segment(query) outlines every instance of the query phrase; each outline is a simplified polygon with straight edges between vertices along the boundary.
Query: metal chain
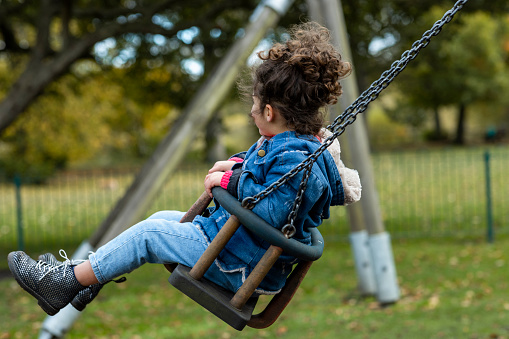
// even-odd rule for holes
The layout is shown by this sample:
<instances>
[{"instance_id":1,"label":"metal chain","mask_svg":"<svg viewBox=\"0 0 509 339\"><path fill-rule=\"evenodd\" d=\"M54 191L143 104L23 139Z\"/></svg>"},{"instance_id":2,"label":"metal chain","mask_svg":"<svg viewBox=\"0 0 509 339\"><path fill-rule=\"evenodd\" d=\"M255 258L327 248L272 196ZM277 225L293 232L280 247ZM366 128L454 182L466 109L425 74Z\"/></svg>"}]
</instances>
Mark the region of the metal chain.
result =
<instances>
[{"instance_id":1,"label":"metal chain","mask_svg":"<svg viewBox=\"0 0 509 339\"><path fill-rule=\"evenodd\" d=\"M246 197L242 202L243 207L251 209L258 203L298 174L302 170L306 170L301 181L293 207L288 219L288 223L284 228L286 237L291 237L295 232L294 222L299 208L302 202L303 197L312 167L318 158L334 141L338 137L344 132L347 126L352 124L356 119L357 115L365 111L370 103L376 99L379 95L407 65L412 60L416 58L420 51L428 45L432 37L438 35L445 24L450 22L455 14L462 9L468 0L458 0L452 8L445 13L441 19L434 23L431 29L427 30L419 40L415 41L410 49L403 52L400 59L392 63L391 67L387 70L366 90L340 115L334 120L333 124L326 126L333 134L326 139L320 147L298 165L264 190L260 192L252 197Z\"/></svg>"},{"instance_id":2,"label":"metal chain","mask_svg":"<svg viewBox=\"0 0 509 339\"><path fill-rule=\"evenodd\" d=\"M307 167L306 168L303 177L299 186L298 192L291 211L288 217L288 223L282 229L282 231L287 238L291 238L296 233L296 229L294 225L295 220L302 201L307 184L309 178L311 173L312 165Z\"/></svg>"}]
</instances>

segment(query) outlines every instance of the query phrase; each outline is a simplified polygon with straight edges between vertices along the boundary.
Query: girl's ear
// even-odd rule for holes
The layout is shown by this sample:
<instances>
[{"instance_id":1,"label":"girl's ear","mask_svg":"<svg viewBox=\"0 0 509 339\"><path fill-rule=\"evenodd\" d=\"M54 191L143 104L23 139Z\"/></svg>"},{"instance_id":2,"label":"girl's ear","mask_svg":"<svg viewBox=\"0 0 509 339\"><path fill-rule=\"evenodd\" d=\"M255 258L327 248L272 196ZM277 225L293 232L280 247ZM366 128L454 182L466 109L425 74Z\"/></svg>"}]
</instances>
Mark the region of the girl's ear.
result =
<instances>
[{"instance_id":1,"label":"girl's ear","mask_svg":"<svg viewBox=\"0 0 509 339\"><path fill-rule=\"evenodd\" d=\"M271 105L267 104L266 105L263 112L264 116L266 120L266 121L271 122L273 121L275 117L275 113L274 110Z\"/></svg>"}]
</instances>

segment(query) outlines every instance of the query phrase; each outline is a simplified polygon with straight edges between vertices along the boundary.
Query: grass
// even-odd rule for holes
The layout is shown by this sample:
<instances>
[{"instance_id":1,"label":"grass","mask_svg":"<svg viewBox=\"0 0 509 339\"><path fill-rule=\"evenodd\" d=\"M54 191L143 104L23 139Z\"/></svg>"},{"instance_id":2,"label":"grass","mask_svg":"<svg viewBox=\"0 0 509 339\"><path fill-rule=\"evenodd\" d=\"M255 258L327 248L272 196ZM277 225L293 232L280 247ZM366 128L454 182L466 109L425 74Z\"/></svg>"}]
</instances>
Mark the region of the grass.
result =
<instances>
[{"instance_id":1,"label":"grass","mask_svg":"<svg viewBox=\"0 0 509 339\"><path fill-rule=\"evenodd\" d=\"M509 283L507 272L509 261L509 239L505 237L497 240L494 244L442 240L438 241L399 241L393 244L393 248L401 293L401 299L393 306L381 307L374 297L361 297L356 290L356 277L349 246L341 242L327 242L324 256L314 264L295 297L277 322L266 330L246 328L241 332L232 329L176 290L167 282L168 274L161 265L146 265L129 275L126 283L107 285L95 301L90 304L68 334L67 338L293 338L472 338L509 338L509 301L507 294ZM36 338L45 316L35 300L18 286L12 278L0 280L0 325L0 338Z\"/></svg>"}]
</instances>

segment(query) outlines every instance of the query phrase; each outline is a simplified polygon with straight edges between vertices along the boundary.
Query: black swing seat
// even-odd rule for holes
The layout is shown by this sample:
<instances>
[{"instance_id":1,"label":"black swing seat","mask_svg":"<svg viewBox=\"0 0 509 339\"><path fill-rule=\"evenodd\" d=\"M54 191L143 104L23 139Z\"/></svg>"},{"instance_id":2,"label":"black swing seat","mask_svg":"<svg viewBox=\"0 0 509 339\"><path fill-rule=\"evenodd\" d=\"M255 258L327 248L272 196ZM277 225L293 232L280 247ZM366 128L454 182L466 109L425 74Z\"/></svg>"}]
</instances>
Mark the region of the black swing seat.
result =
<instances>
[{"instance_id":1,"label":"black swing seat","mask_svg":"<svg viewBox=\"0 0 509 339\"><path fill-rule=\"evenodd\" d=\"M240 202L223 189L215 186L212 191L215 199L232 215L193 268L180 265L173 267L165 265L168 270L173 272L168 280L172 285L232 327L240 331L247 325L254 328L265 328L275 322L295 293L313 261L321 257L324 245L323 239L319 231L315 228L310 229L312 240L311 246L303 244L293 239L286 238L282 232L268 224L261 218L250 210L243 208ZM217 256L240 225L244 225L254 234L271 244L264 256L248 277L237 293L233 293L207 280L203 276ZM274 296L270 302L260 314L252 315L258 299L257 293L253 293L277 259L283 252L301 260L289 276L285 285L280 293ZM193 206L181 221L191 221L195 215L202 213L209 204L211 200L205 192Z\"/></svg>"},{"instance_id":2,"label":"black swing seat","mask_svg":"<svg viewBox=\"0 0 509 339\"><path fill-rule=\"evenodd\" d=\"M208 280L203 278L198 281L188 274L192 268L182 265L178 265L170 276L169 281L172 285L213 314L237 330L242 330L250 320L259 297L251 297L243 308L240 310L231 305L230 301L235 294Z\"/></svg>"}]
</instances>

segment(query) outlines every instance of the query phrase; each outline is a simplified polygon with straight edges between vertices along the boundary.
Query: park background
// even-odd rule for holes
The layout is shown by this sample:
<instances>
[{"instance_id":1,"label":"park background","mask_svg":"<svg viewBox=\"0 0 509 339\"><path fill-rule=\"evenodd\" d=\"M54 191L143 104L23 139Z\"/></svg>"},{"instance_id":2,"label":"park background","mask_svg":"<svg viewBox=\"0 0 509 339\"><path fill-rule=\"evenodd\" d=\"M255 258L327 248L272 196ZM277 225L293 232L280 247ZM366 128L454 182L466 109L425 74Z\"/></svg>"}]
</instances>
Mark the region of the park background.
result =
<instances>
[{"instance_id":1,"label":"park background","mask_svg":"<svg viewBox=\"0 0 509 339\"><path fill-rule=\"evenodd\" d=\"M508 133L509 47L509 19L506 1L470 1L459 15L435 38L366 112L376 183L385 227L392 237L402 299L388 309L356 293L355 273L348 243L348 221L345 208L337 208L321 229L327 243L324 257L315 264L299 293L277 324L267 330L235 332L175 291L166 281L168 274L161 268L149 267L131 275L124 285L110 286L87 309L68 337L247 337L360 337L438 337L509 338L509 303L507 299L507 250L509 227L507 167L509 163ZM258 1L221 1L210 4L203 1L126 1L115 4L91 1L71 5L69 1L0 2L0 116L13 115L9 101L25 99L25 106L10 123L0 126L0 255L21 248L33 255L64 248L69 254L98 227L187 104L232 43L239 38ZM450 1L423 1L416 4L398 0L374 2L342 1L359 89L363 90L452 5ZM186 210L203 191L203 177L213 162L248 147L258 137L248 118L249 105L241 101L235 88L204 131L196 131L193 146L178 171L171 176L146 214L168 208ZM8 277L0 281L1 309L0 338L36 337L44 316L34 301ZM102 24L119 25L116 33L95 43L31 98L22 81L37 83L45 69L78 42L98 31ZM306 18L307 2L297 0L266 40L285 39L287 27ZM46 34L46 44L40 44L40 35ZM149 13L150 23L139 24ZM6 260L0 266L5 273Z\"/></svg>"}]
</instances>

